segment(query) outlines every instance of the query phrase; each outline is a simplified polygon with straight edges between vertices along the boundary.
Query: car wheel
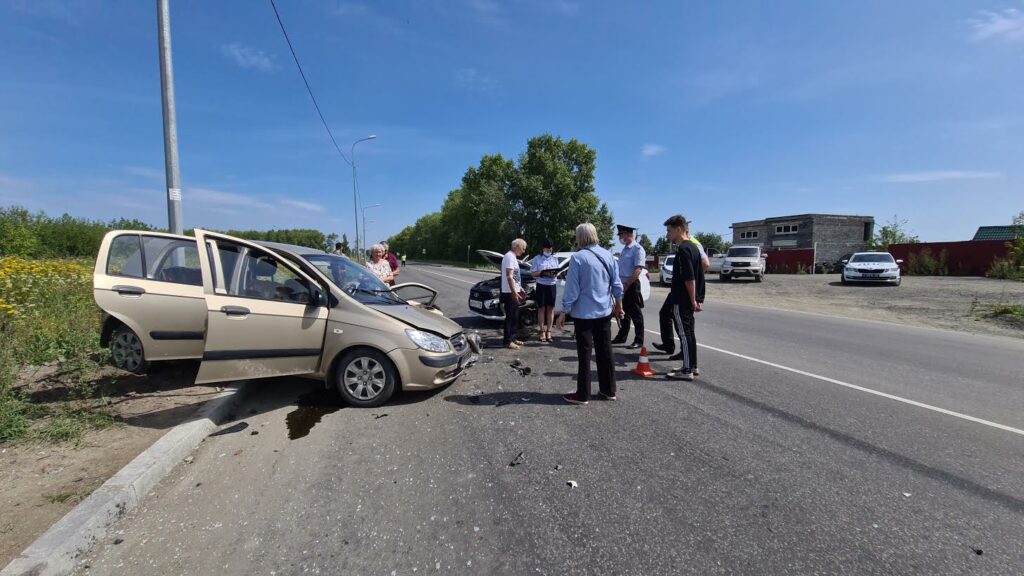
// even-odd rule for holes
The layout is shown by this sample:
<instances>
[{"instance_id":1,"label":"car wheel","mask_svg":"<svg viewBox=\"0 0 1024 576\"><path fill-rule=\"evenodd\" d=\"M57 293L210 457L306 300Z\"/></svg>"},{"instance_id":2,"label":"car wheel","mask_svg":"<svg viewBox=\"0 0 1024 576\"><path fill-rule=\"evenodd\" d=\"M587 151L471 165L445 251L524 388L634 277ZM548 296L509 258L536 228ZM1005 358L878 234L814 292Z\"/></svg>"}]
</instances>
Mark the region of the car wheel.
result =
<instances>
[{"instance_id":1,"label":"car wheel","mask_svg":"<svg viewBox=\"0 0 1024 576\"><path fill-rule=\"evenodd\" d=\"M848 285L848 281L845 275L845 273L841 273L841 284L844 285Z\"/></svg>"},{"instance_id":2,"label":"car wheel","mask_svg":"<svg viewBox=\"0 0 1024 576\"><path fill-rule=\"evenodd\" d=\"M110 350L113 364L120 369L137 374L145 374L151 365L145 358L144 348L140 338L128 326L120 325L113 331L110 341Z\"/></svg>"},{"instance_id":3,"label":"car wheel","mask_svg":"<svg viewBox=\"0 0 1024 576\"><path fill-rule=\"evenodd\" d=\"M338 363L334 376L336 386L341 396L348 404L358 407L371 407L380 406L391 398L396 390L398 379L397 372L390 360L381 352L366 347L346 352Z\"/></svg>"},{"instance_id":4,"label":"car wheel","mask_svg":"<svg viewBox=\"0 0 1024 576\"><path fill-rule=\"evenodd\" d=\"M719 274L719 278L720 282L726 282L730 280L730 276L726 274Z\"/></svg>"},{"instance_id":5,"label":"car wheel","mask_svg":"<svg viewBox=\"0 0 1024 576\"><path fill-rule=\"evenodd\" d=\"M759 283L763 281L763 274L758 274L760 275L755 275L754 280Z\"/></svg>"},{"instance_id":6,"label":"car wheel","mask_svg":"<svg viewBox=\"0 0 1024 576\"><path fill-rule=\"evenodd\" d=\"M901 278L897 278L895 284L894 282L894 286L898 286L897 287L901 285L902 278L900 277Z\"/></svg>"}]
</instances>

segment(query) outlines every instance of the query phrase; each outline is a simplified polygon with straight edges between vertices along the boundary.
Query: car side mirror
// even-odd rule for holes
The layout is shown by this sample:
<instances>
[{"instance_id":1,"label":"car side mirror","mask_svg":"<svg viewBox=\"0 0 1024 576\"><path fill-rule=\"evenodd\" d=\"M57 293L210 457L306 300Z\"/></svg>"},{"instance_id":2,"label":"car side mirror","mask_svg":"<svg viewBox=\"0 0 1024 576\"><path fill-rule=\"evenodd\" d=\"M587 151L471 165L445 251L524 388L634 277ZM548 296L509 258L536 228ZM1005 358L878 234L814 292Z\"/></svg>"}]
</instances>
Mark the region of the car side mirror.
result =
<instances>
[{"instance_id":1,"label":"car side mirror","mask_svg":"<svg viewBox=\"0 0 1024 576\"><path fill-rule=\"evenodd\" d=\"M310 295L310 299L308 305L310 307L323 307L327 305L327 300L326 295L322 291L317 289L313 289Z\"/></svg>"}]
</instances>

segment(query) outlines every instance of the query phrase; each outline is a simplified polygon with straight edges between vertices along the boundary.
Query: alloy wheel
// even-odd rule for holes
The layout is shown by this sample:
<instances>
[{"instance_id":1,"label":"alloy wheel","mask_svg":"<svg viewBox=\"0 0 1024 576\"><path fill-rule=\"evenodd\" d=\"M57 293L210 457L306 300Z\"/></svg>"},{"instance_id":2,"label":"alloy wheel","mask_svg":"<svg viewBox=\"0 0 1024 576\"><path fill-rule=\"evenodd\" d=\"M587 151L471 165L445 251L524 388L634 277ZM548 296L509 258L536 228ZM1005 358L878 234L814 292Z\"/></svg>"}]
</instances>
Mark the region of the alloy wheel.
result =
<instances>
[{"instance_id":1,"label":"alloy wheel","mask_svg":"<svg viewBox=\"0 0 1024 576\"><path fill-rule=\"evenodd\" d=\"M116 365L130 372L137 372L144 363L143 349L141 341L134 332L127 330L118 331L111 344L111 350L112 356Z\"/></svg>"},{"instance_id":2,"label":"alloy wheel","mask_svg":"<svg viewBox=\"0 0 1024 576\"><path fill-rule=\"evenodd\" d=\"M354 359L344 368L343 379L343 384L352 396L360 400L370 400L377 397L383 390L387 382L387 375L383 366L373 358L362 356Z\"/></svg>"}]
</instances>

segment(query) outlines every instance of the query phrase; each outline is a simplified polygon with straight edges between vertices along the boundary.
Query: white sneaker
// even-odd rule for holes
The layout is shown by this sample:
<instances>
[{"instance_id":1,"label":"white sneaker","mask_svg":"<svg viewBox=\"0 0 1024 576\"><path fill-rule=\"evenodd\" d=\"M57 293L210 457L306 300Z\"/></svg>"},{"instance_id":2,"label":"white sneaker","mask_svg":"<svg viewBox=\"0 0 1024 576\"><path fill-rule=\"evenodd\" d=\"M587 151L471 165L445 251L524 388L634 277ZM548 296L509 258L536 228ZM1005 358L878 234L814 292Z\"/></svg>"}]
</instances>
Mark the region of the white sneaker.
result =
<instances>
[{"instance_id":1,"label":"white sneaker","mask_svg":"<svg viewBox=\"0 0 1024 576\"><path fill-rule=\"evenodd\" d=\"M666 377L670 379L677 380L694 381L694 374L688 369L680 369L678 370L674 370L666 374Z\"/></svg>"}]
</instances>

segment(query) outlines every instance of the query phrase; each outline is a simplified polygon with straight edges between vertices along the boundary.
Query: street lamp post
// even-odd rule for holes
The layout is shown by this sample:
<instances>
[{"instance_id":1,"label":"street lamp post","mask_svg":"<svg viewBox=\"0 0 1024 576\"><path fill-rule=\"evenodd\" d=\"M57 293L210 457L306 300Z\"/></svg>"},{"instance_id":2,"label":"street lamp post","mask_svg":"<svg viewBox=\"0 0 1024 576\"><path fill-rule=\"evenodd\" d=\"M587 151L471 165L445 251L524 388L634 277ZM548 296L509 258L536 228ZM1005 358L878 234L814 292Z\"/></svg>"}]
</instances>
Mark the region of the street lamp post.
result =
<instances>
[{"instance_id":1,"label":"street lamp post","mask_svg":"<svg viewBox=\"0 0 1024 576\"><path fill-rule=\"evenodd\" d=\"M382 205L378 203L370 205L363 207L362 212L363 229L363 233L364 243L366 240L367 235L366 230L366 210L370 208L380 207Z\"/></svg>"},{"instance_id":2,"label":"street lamp post","mask_svg":"<svg viewBox=\"0 0 1024 576\"><path fill-rule=\"evenodd\" d=\"M356 247L357 253L362 258L361 244L359 230L359 204L357 186L357 171L354 153L355 146L361 142L374 139L378 136L371 134L364 138L359 139L353 142L350 149L350 153L352 172L354 211L354 221L356 229Z\"/></svg>"}]
</instances>

